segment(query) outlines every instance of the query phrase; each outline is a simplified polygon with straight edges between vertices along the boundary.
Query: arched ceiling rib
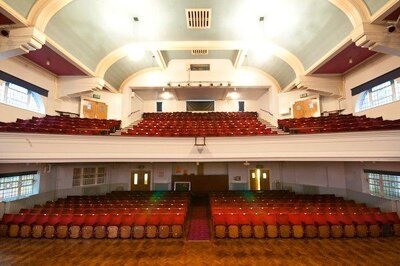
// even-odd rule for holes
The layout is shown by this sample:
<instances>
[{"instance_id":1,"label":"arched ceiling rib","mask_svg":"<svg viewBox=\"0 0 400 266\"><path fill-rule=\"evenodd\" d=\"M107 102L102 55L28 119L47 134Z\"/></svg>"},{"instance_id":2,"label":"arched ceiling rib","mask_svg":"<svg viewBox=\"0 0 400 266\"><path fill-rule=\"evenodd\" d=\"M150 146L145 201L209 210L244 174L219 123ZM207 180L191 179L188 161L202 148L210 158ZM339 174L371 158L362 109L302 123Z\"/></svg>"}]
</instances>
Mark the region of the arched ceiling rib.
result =
<instances>
[{"instance_id":1,"label":"arched ceiling rib","mask_svg":"<svg viewBox=\"0 0 400 266\"><path fill-rule=\"evenodd\" d=\"M154 67L156 63L151 52L146 52L142 60L138 62L131 61L129 57L125 57L121 59L114 64L109 68L105 74L104 79L117 89L119 89L122 83L132 74L144 69Z\"/></svg>"},{"instance_id":2,"label":"arched ceiling rib","mask_svg":"<svg viewBox=\"0 0 400 266\"><path fill-rule=\"evenodd\" d=\"M253 43L266 42L274 44L272 61L260 63L257 67L273 75L281 85L289 83L293 75L304 74L304 69L309 67L349 35L353 28L361 22L369 20L371 15L389 1L387 0L329 0L325 1L315 0L274 0L254 1L251 5L246 1L239 0L201 1L202 7L211 7L213 12L212 29L204 31L191 31L187 29L184 13L185 8L199 8L199 1L160 0L134 1L116 0L36 0L3 0L40 29L45 30L46 34L99 76L108 78L113 85L122 83L134 64L125 58L126 54L121 47L131 43L158 43L151 50L162 50L160 43L173 42L178 46L186 42L199 42L207 39L210 45L226 40L233 40L229 44L251 39ZM133 72L150 66L145 61L134 66ZM244 47L226 47L218 46L220 50L239 49ZM139 24L133 24L132 19L135 15L140 18ZM264 25L260 26L258 18L265 17ZM284 78L282 70L287 71ZM171 46L166 50L174 50ZM124 73L116 74L117 70ZM153 17L156 11L158 17Z\"/></svg>"}]
</instances>

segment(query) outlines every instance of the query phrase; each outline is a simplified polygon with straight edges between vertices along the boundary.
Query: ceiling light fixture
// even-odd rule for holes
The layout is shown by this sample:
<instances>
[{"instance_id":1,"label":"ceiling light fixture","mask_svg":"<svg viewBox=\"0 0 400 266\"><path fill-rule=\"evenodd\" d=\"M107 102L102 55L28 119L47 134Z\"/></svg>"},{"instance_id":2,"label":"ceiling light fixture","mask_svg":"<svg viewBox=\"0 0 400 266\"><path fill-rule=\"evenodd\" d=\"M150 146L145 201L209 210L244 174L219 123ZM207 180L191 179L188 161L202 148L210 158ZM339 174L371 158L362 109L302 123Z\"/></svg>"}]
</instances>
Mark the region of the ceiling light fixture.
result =
<instances>
[{"instance_id":1,"label":"ceiling light fixture","mask_svg":"<svg viewBox=\"0 0 400 266\"><path fill-rule=\"evenodd\" d=\"M145 53L144 49L141 48L136 46L127 46L126 48L126 52L128 56L131 60L135 62L139 61L143 58Z\"/></svg>"}]
</instances>

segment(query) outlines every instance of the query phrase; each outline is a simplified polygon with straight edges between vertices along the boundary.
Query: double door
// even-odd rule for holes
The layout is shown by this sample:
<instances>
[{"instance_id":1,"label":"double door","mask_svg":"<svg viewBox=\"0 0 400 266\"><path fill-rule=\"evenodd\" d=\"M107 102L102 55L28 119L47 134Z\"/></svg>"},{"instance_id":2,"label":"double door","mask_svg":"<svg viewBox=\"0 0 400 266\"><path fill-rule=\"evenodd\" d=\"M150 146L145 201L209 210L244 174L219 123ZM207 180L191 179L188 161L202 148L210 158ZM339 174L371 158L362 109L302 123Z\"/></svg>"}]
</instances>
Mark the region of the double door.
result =
<instances>
[{"instance_id":1,"label":"double door","mask_svg":"<svg viewBox=\"0 0 400 266\"><path fill-rule=\"evenodd\" d=\"M307 118L317 116L319 115L318 110L319 110L318 105L318 99L307 99L307 100L295 102L293 106L293 114L294 118Z\"/></svg>"},{"instance_id":2,"label":"double door","mask_svg":"<svg viewBox=\"0 0 400 266\"><path fill-rule=\"evenodd\" d=\"M150 191L151 189L151 171L147 170L134 170L132 171L131 172L131 191Z\"/></svg>"},{"instance_id":3,"label":"double door","mask_svg":"<svg viewBox=\"0 0 400 266\"><path fill-rule=\"evenodd\" d=\"M84 99L83 106L83 114L84 118L97 119L107 119L108 107L105 103Z\"/></svg>"},{"instance_id":4,"label":"double door","mask_svg":"<svg viewBox=\"0 0 400 266\"><path fill-rule=\"evenodd\" d=\"M251 169L250 172L250 190L260 191L265 190L270 190L270 171L267 169Z\"/></svg>"}]
</instances>

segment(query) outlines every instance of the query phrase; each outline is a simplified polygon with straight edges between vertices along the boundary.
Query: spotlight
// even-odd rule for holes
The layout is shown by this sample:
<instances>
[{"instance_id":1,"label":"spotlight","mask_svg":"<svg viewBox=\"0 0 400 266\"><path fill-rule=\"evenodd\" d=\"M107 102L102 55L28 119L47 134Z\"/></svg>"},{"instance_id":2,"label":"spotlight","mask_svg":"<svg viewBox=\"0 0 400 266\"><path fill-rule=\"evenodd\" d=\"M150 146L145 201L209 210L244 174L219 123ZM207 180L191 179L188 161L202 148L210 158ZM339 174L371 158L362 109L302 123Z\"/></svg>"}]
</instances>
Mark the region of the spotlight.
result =
<instances>
[{"instance_id":1,"label":"spotlight","mask_svg":"<svg viewBox=\"0 0 400 266\"><path fill-rule=\"evenodd\" d=\"M349 64L353 64L353 59L351 58L349 58L349 62L348 60Z\"/></svg>"},{"instance_id":2,"label":"spotlight","mask_svg":"<svg viewBox=\"0 0 400 266\"><path fill-rule=\"evenodd\" d=\"M392 33L396 31L396 25L393 24L386 27L386 28L389 33Z\"/></svg>"},{"instance_id":3,"label":"spotlight","mask_svg":"<svg viewBox=\"0 0 400 266\"><path fill-rule=\"evenodd\" d=\"M202 84L200 82L199 87L202 87Z\"/></svg>"},{"instance_id":4,"label":"spotlight","mask_svg":"<svg viewBox=\"0 0 400 266\"><path fill-rule=\"evenodd\" d=\"M166 84L170 87L171 85L171 83Z\"/></svg>"},{"instance_id":5,"label":"spotlight","mask_svg":"<svg viewBox=\"0 0 400 266\"><path fill-rule=\"evenodd\" d=\"M188 83L187 82L187 86L190 86L192 84Z\"/></svg>"},{"instance_id":6,"label":"spotlight","mask_svg":"<svg viewBox=\"0 0 400 266\"><path fill-rule=\"evenodd\" d=\"M232 86L231 85L231 83L228 83L228 87Z\"/></svg>"},{"instance_id":7,"label":"spotlight","mask_svg":"<svg viewBox=\"0 0 400 266\"><path fill-rule=\"evenodd\" d=\"M9 35L9 31L7 30L1 30L1 32L0 32L3 37L7 37L8 39Z\"/></svg>"},{"instance_id":8,"label":"spotlight","mask_svg":"<svg viewBox=\"0 0 400 266\"><path fill-rule=\"evenodd\" d=\"M50 66L51 64L50 60L47 60L46 63L47 66Z\"/></svg>"},{"instance_id":9,"label":"spotlight","mask_svg":"<svg viewBox=\"0 0 400 266\"><path fill-rule=\"evenodd\" d=\"M213 87L215 85L212 83L210 83L210 86Z\"/></svg>"},{"instance_id":10,"label":"spotlight","mask_svg":"<svg viewBox=\"0 0 400 266\"><path fill-rule=\"evenodd\" d=\"M178 84L178 87L181 87L181 84Z\"/></svg>"},{"instance_id":11,"label":"spotlight","mask_svg":"<svg viewBox=\"0 0 400 266\"><path fill-rule=\"evenodd\" d=\"M223 86L223 83L220 83L219 86Z\"/></svg>"}]
</instances>

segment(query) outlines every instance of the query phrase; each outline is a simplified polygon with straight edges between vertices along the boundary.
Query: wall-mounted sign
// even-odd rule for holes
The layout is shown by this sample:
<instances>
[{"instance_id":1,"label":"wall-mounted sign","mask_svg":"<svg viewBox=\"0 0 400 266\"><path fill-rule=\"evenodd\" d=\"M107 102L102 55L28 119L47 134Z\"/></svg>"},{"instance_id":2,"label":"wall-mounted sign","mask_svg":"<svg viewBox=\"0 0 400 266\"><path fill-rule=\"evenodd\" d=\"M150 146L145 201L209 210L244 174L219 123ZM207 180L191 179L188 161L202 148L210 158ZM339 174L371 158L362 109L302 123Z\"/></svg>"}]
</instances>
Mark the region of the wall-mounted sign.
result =
<instances>
[{"instance_id":1,"label":"wall-mounted sign","mask_svg":"<svg viewBox=\"0 0 400 266\"><path fill-rule=\"evenodd\" d=\"M308 96L308 93L304 93L300 95L300 98L304 98Z\"/></svg>"},{"instance_id":2,"label":"wall-mounted sign","mask_svg":"<svg viewBox=\"0 0 400 266\"><path fill-rule=\"evenodd\" d=\"M102 97L98 94L93 94L93 98L95 99L99 99Z\"/></svg>"}]
</instances>

